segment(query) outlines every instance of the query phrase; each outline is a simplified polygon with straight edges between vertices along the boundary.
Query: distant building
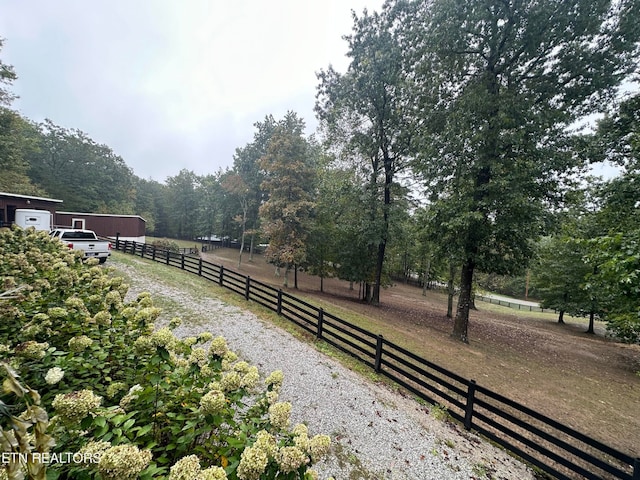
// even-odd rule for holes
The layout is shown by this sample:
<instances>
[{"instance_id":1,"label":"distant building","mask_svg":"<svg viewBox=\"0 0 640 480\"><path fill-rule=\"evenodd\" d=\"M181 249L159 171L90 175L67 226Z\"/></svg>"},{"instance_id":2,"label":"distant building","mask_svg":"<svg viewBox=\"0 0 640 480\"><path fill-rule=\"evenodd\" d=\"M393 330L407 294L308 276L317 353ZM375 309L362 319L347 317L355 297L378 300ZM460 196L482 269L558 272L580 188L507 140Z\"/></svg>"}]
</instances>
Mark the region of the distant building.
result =
<instances>
[{"instance_id":1,"label":"distant building","mask_svg":"<svg viewBox=\"0 0 640 480\"><path fill-rule=\"evenodd\" d=\"M18 209L30 209L47 210L55 216L56 209L64 202L62 200L31 196L6 193L0 191L0 227L9 226L15 222L15 211Z\"/></svg>"},{"instance_id":2,"label":"distant building","mask_svg":"<svg viewBox=\"0 0 640 480\"><path fill-rule=\"evenodd\" d=\"M7 227L15 222L15 213L17 209L33 209L49 211L53 216L53 225L57 227L77 228L94 230L97 235L115 239L117 235L121 240L132 240L141 243L145 242L146 222L142 217L135 215L101 214L58 211L63 202L62 200L0 192L0 227Z\"/></svg>"},{"instance_id":3,"label":"distant building","mask_svg":"<svg viewBox=\"0 0 640 480\"><path fill-rule=\"evenodd\" d=\"M146 238L146 221L142 217L135 215L101 214L74 212L57 211L54 216L54 225L61 228L62 227L94 230L98 236L113 238L119 237L122 240L127 240L144 243Z\"/></svg>"}]
</instances>

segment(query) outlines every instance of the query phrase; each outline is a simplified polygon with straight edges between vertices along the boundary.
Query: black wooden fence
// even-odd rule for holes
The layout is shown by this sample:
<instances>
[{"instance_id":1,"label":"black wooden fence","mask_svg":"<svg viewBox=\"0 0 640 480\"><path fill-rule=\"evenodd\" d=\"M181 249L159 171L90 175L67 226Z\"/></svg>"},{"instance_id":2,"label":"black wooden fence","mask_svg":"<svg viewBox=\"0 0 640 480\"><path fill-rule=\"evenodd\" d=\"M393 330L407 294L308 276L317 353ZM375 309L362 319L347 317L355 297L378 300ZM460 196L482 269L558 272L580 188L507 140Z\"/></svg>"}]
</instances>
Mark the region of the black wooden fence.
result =
<instances>
[{"instance_id":1,"label":"black wooden fence","mask_svg":"<svg viewBox=\"0 0 640 480\"><path fill-rule=\"evenodd\" d=\"M498 298L494 298L486 296L480 294L476 294L475 297L476 300L480 300L488 303L495 304L523 311L536 312L551 312L558 313L558 311L554 309L544 309L537 305L523 304L509 301Z\"/></svg>"},{"instance_id":2,"label":"black wooden fence","mask_svg":"<svg viewBox=\"0 0 640 480\"><path fill-rule=\"evenodd\" d=\"M608 446L557 421L445 369L383 338L276 288L231 270L196 257L174 253L141 243L116 240L116 250L164 263L198 275L232 291L281 315L318 338L364 363L379 374L387 377L425 401L446 407L450 416L462 423L467 430L473 430L506 449L543 472L558 479L574 478L640 480L640 460Z\"/></svg>"}]
</instances>

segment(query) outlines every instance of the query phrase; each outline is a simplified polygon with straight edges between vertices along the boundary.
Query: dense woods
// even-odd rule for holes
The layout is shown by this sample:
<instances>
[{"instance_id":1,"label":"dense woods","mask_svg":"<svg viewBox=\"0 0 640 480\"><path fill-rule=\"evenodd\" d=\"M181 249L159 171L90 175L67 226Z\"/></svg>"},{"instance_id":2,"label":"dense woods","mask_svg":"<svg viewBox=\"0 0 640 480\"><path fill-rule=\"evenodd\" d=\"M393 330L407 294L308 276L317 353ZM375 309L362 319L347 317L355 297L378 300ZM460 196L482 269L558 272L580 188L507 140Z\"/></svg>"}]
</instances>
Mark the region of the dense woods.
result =
<instances>
[{"instance_id":1,"label":"dense woods","mask_svg":"<svg viewBox=\"0 0 640 480\"><path fill-rule=\"evenodd\" d=\"M379 12L353 13L353 31L347 37L350 65L345 73L329 67L319 72L316 105L320 128L316 135L305 135L304 121L294 111L279 119L269 116L256 121L253 141L236 149L232 167L202 176L184 169L162 182L137 178L124 160L80 131L61 127L50 120L38 124L12 110L10 85L18 77L11 67L0 63L0 191L62 198L66 210L140 215L146 219L149 236L191 239L213 236L238 240L251 252L258 243L270 244L265 254L281 269L303 268L322 277L334 276L363 285L363 301L385 303L382 288L394 279L419 279L455 284L459 293L453 335L465 343L474 290L502 285L511 294L525 295L525 276L529 293L561 313L587 315L608 321L612 332L627 342L640 342L640 156L640 97L636 86L640 11L637 0L604 1L564 0L537 2L528 0L467 2L460 0L409 1L389 0ZM618 166L621 174L611 179L587 178L590 165L604 160ZM591 129L577 129L576 124L599 114Z\"/></svg>"}]
</instances>

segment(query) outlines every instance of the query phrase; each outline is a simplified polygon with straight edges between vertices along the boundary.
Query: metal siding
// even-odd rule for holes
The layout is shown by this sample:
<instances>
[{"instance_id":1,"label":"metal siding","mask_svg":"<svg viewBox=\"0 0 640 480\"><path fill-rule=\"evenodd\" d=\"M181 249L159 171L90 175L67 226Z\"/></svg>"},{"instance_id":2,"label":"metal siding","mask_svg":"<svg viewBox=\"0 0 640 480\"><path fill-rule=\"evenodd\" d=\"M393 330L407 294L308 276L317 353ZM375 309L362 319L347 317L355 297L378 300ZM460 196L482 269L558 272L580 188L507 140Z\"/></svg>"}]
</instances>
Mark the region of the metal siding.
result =
<instances>
[{"instance_id":1,"label":"metal siding","mask_svg":"<svg viewBox=\"0 0 640 480\"><path fill-rule=\"evenodd\" d=\"M0 195L0 210L2 211L2 215L0 215L0 219L4 219L4 223L7 225L15 221L15 209L32 209L45 210L55 215L55 206L57 202L51 202L44 200L23 198L10 196Z\"/></svg>"},{"instance_id":2,"label":"metal siding","mask_svg":"<svg viewBox=\"0 0 640 480\"><path fill-rule=\"evenodd\" d=\"M114 215L97 215L77 213L57 213L55 224L70 226L73 219L85 219L85 229L93 230L100 236L115 237L118 232L121 237L139 237L145 235L145 223L143 219L139 217L126 217Z\"/></svg>"}]
</instances>

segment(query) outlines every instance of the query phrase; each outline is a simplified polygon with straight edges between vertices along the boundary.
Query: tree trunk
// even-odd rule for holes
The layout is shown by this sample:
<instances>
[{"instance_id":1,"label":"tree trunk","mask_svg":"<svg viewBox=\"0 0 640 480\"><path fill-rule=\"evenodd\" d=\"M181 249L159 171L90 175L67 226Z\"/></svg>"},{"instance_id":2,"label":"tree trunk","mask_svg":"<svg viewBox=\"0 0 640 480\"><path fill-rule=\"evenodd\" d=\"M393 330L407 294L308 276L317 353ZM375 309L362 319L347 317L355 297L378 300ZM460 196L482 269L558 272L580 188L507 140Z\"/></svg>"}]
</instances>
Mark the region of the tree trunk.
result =
<instances>
[{"instance_id":1,"label":"tree trunk","mask_svg":"<svg viewBox=\"0 0 640 480\"><path fill-rule=\"evenodd\" d=\"M559 324L563 324L565 323L563 318L564 316L564 310L560 310L559 312L558 321Z\"/></svg>"},{"instance_id":2,"label":"tree trunk","mask_svg":"<svg viewBox=\"0 0 640 480\"><path fill-rule=\"evenodd\" d=\"M283 285L284 287L288 288L289 285L288 284L289 271L290 269L289 265L286 265L285 269Z\"/></svg>"},{"instance_id":3,"label":"tree trunk","mask_svg":"<svg viewBox=\"0 0 640 480\"><path fill-rule=\"evenodd\" d=\"M471 259L467 259L462 266L460 292L452 337L465 343L468 343L468 332L469 314L471 299L473 275L475 267L475 262Z\"/></svg>"},{"instance_id":4,"label":"tree trunk","mask_svg":"<svg viewBox=\"0 0 640 480\"><path fill-rule=\"evenodd\" d=\"M476 304L475 303L475 299L476 293L475 288L472 287L470 298L470 309L473 310L477 310Z\"/></svg>"},{"instance_id":5,"label":"tree trunk","mask_svg":"<svg viewBox=\"0 0 640 480\"><path fill-rule=\"evenodd\" d=\"M375 282L373 285L373 289L370 301L371 304L375 305L379 305L380 301L380 288L382 277L382 271L383 265L386 246L386 240L382 240L378 246L378 250L376 266Z\"/></svg>"},{"instance_id":6,"label":"tree trunk","mask_svg":"<svg viewBox=\"0 0 640 480\"><path fill-rule=\"evenodd\" d=\"M242 261L242 257L244 249L245 236L244 229L242 233L241 240L240 251L238 259L238 268L242 267L241 266Z\"/></svg>"},{"instance_id":7,"label":"tree trunk","mask_svg":"<svg viewBox=\"0 0 640 480\"><path fill-rule=\"evenodd\" d=\"M391 187L393 179L393 160L383 146L384 168L385 175L384 192L383 217L383 224L382 237L378 245L375 279L375 283L373 286L373 293L370 304L379 305L380 301L380 292L384 259L389 230L389 210L391 203Z\"/></svg>"},{"instance_id":8,"label":"tree trunk","mask_svg":"<svg viewBox=\"0 0 640 480\"><path fill-rule=\"evenodd\" d=\"M590 312L589 321L589 325L587 330L586 333L591 334L595 334L594 326L595 312L593 311Z\"/></svg>"},{"instance_id":9,"label":"tree trunk","mask_svg":"<svg viewBox=\"0 0 640 480\"><path fill-rule=\"evenodd\" d=\"M298 289L298 269L297 264L294 264L294 288L297 289Z\"/></svg>"},{"instance_id":10,"label":"tree trunk","mask_svg":"<svg viewBox=\"0 0 640 480\"><path fill-rule=\"evenodd\" d=\"M429 258L426 262L426 266L424 271L422 295L426 296L428 282L429 282L430 261L430 259Z\"/></svg>"},{"instance_id":11,"label":"tree trunk","mask_svg":"<svg viewBox=\"0 0 640 480\"><path fill-rule=\"evenodd\" d=\"M453 300L455 292L454 285L455 266L452 261L449 270L449 277L447 285L448 298L447 307L447 318L453 318Z\"/></svg>"},{"instance_id":12,"label":"tree trunk","mask_svg":"<svg viewBox=\"0 0 640 480\"><path fill-rule=\"evenodd\" d=\"M372 289L371 284L368 282L364 282L363 287L363 301L367 303L371 303Z\"/></svg>"},{"instance_id":13,"label":"tree trunk","mask_svg":"<svg viewBox=\"0 0 640 480\"><path fill-rule=\"evenodd\" d=\"M250 250L249 261L250 263L253 262L254 248L254 239L255 235L251 234L250 239Z\"/></svg>"}]
</instances>

